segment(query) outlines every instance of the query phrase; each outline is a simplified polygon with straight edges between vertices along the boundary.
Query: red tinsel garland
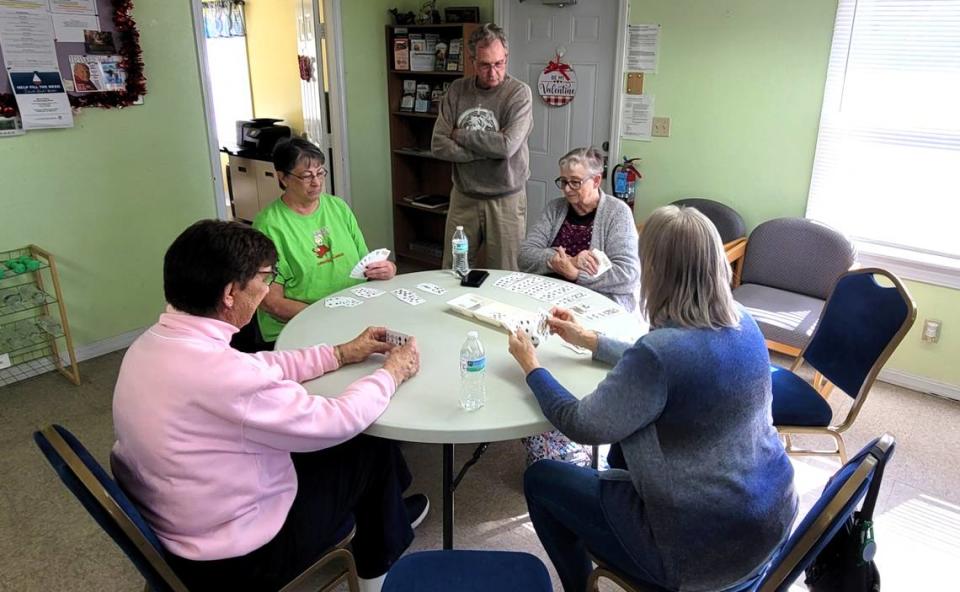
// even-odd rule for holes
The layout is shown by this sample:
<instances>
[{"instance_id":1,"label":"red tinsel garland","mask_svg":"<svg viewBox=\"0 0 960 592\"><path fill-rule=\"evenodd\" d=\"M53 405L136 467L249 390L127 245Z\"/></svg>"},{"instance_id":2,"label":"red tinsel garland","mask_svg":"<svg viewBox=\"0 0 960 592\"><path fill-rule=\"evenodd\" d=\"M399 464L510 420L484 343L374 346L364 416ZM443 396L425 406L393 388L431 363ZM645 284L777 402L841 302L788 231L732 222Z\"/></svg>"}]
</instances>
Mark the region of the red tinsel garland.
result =
<instances>
[{"instance_id":1,"label":"red tinsel garland","mask_svg":"<svg viewBox=\"0 0 960 592\"><path fill-rule=\"evenodd\" d=\"M90 93L78 95L68 94L70 104L74 108L88 107L119 108L132 105L142 96L146 94L146 80L143 71L142 51L139 44L139 33L131 13L133 5L132 0L112 0L113 20L115 28L115 35L118 39L118 53L121 57L120 65L126 72L125 90ZM0 94L0 116L11 117L17 114L15 98L12 93Z\"/></svg>"}]
</instances>

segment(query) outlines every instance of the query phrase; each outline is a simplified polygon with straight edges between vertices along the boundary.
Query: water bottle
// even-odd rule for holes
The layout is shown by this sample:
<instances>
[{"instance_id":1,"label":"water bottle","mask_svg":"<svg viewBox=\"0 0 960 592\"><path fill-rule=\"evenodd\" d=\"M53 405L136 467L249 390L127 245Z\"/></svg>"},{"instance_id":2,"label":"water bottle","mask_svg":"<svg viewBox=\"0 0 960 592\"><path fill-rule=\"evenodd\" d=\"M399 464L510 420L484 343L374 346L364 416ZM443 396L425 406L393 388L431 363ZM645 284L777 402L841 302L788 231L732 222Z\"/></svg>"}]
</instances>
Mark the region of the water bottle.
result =
<instances>
[{"instance_id":1,"label":"water bottle","mask_svg":"<svg viewBox=\"0 0 960 592\"><path fill-rule=\"evenodd\" d=\"M459 399L461 407L468 411L474 411L485 405L485 370L486 362L485 353L477 332L470 331L460 351L460 368L461 382Z\"/></svg>"},{"instance_id":2,"label":"water bottle","mask_svg":"<svg viewBox=\"0 0 960 592\"><path fill-rule=\"evenodd\" d=\"M452 270L461 277L465 276L470 270L468 261L469 243L462 226L457 226L454 234L452 238Z\"/></svg>"}]
</instances>

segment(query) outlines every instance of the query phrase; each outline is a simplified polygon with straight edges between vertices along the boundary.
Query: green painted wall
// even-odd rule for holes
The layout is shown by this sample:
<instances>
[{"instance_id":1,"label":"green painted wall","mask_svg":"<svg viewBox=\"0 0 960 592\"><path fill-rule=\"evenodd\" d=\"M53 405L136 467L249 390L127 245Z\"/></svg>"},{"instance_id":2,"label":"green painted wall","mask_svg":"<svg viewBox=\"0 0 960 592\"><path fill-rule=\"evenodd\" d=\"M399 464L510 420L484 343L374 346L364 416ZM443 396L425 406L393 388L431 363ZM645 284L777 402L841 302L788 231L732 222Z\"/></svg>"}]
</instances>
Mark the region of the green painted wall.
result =
<instances>
[{"instance_id":1,"label":"green painted wall","mask_svg":"<svg viewBox=\"0 0 960 592\"><path fill-rule=\"evenodd\" d=\"M174 236L196 219L215 215L214 200L190 6L187 2L138 2L133 12L140 28L148 88L144 105L121 110L85 109L75 117L75 129L29 132L23 136L0 140L0 177L3 181L0 223L0 250L33 242L51 251L58 259L68 312L78 346L149 325L162 310L162 255Z\"/></svg>"},{"instance_id":2,"label":"green painted wall","mask_svg":"<svg viewBox=\"0 0 960 592\"><path fill-rule=\"evenodd\" d=\"M623 154L642 157L643 180L638 198L637 215L641 220L655 208L685 196L706 196L735 206L751 227L777 216L804 216L836 9L836 0L721 0L631 0L630 20L634 23L660 23L662 27L658 72L645 77L645 92L654 95L656 115L671 117L671 137L644 142L623 141ZM918 322L886 367L960 386L960 336L960 291L914 282L907 282L918 307ZM922 319L930 317L944 321L941 343L934 345L919 342Z\"/></svg>"}]
</instances>

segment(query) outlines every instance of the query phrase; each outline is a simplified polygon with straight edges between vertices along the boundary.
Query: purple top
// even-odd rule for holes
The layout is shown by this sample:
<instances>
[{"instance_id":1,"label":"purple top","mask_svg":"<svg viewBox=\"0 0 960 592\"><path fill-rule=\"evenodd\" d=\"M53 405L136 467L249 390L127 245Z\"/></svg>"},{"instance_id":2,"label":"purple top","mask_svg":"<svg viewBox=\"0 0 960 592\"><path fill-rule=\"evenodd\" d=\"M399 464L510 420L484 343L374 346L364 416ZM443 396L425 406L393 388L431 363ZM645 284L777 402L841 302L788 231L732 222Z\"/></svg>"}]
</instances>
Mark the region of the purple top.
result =
<instances>
[{"instance_id":1,"label":"purple top","mask_svg":"<svg viewBox=\"0 0 960 592\"><path fill-rule=\"evenodd\" d=\"M596 209L583 216L576 213L569 205L567 214L551 245L553 248L563 247L568 256L574 257L584 250L589 250L592 238L594 220L596 213Z\"/></svg>"}]
</instances>

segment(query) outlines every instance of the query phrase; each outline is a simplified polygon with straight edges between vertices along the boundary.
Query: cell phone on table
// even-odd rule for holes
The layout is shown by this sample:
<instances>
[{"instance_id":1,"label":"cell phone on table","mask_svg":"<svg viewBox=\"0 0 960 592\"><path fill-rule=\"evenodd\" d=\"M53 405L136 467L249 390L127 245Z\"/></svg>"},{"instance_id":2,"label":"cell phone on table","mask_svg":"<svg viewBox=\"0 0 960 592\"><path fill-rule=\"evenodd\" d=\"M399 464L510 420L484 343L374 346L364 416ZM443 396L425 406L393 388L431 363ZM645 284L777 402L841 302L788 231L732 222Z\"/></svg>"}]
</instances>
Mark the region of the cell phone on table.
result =
<instances>
[{"instance_id":1,"label":"cell phone on table","mask_svg":"<svg viewBox=\"0 0 960 592\"><path fill-rule=\"evenodd\" d=\"M467 287L480 287L490 274L484 270L471 270L466 275L461 278L461 285Z\"/></svg>"}]
</instances>

